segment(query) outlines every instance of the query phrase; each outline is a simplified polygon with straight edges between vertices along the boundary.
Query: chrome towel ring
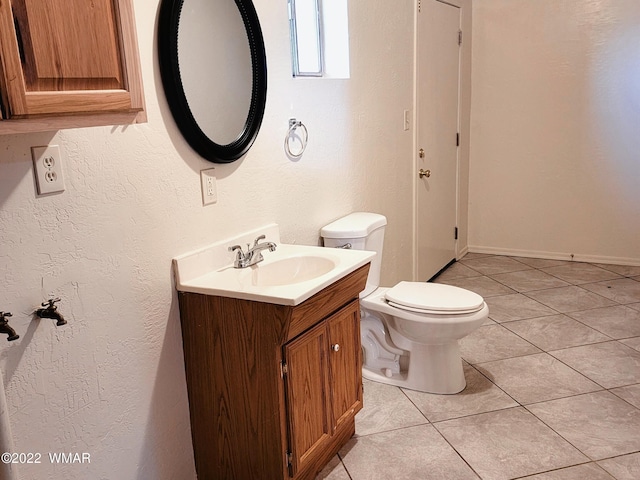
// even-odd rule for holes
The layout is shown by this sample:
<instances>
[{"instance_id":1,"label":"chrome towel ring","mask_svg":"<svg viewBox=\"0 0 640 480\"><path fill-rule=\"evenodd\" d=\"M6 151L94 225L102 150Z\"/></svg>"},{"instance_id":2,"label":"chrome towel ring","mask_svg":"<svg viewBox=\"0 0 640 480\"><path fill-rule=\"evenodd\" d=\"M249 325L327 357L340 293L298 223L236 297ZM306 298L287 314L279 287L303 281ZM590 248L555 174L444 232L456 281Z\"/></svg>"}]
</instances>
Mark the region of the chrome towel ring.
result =
<instances>
[{"instance_id":1,"label":"chrome towel ring","mask_svg":"<svg viewBox=\"0 0 640 480\"><path fill-rule=\"evenodd\" d=\"M307 146L308 140L308 131L305 125L300 121L292 117L289 121L289 127L284 142L284 148L287 155L291 158L300 158L303 154ZM298 140L301 146L298 152L294 153L291 148L291 139ZM302 135L295 131L299 128L302 130Z\"/></svg>"}]
</instances>

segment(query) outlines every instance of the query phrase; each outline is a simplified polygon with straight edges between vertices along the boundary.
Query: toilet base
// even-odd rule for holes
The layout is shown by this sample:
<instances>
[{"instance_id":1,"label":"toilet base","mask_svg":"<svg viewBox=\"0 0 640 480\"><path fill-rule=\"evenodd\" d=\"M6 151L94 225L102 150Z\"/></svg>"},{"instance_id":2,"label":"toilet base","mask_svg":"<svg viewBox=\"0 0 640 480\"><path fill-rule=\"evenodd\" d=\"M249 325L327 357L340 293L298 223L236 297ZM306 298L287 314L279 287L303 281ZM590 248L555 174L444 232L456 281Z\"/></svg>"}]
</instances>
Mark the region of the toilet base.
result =
<instances>
[{"instance_id":1,"label":"toilet base","mask_svg":"<svg viewBox=\"0 0 640 480\"><path fill-rule=\"evenodd\" d=\"M467 387L457 340L451 343L436 345L413 344L412 350L406 353L408 357L408 367L395 374L385 369L373 369L363 366L362 373L364 378L378 382L433 394L457 394Z\"/></svg>"}]
</instances>

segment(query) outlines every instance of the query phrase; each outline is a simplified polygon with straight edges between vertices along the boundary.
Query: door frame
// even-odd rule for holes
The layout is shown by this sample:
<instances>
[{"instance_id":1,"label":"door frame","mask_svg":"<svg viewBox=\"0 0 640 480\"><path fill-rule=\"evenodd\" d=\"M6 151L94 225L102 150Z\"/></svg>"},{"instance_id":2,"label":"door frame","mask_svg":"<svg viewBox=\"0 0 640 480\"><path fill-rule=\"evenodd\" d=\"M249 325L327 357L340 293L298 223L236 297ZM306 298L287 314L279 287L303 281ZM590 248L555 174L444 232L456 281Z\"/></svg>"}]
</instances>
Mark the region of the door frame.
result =
<instances>
[{"instance_id":1,"label":"door frame","mask_svg":"<svg viewBox=\"0 0 640 480\"><path fill-rule=\"evenodd\" d=\"M468 252L468 217L470 138L471 118L471 87L472 7L471 0L414 0L414 9L413 108L413 125L417 127L418 121L417 95L419 46L418 41L418 12L421 2L430 1L439 1L460 8L462 36L462 42L460 56L459 99L458 110L460 141L458 149L456 215L456 223L458 230L458 238L455 244L455 258L459 259ZM418 281L418 222L419 222L417 205L418 195L416 176L418 168L418 130L413 128L413 143L411 168L413 220L412 276L414 281Z\"/></svg>"}]
</instances>

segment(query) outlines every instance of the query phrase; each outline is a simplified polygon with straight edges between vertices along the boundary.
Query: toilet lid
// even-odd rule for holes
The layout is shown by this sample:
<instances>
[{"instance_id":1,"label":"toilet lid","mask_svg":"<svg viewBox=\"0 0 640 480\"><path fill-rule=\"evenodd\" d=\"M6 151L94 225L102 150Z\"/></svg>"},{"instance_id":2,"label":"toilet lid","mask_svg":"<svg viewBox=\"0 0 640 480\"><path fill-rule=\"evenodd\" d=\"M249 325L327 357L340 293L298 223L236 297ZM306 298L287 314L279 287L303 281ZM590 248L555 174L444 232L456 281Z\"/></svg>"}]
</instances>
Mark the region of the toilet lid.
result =
<instances>
[{"instance_id":1,"label":"toilet lid","mask_svg":"<svg viewBox=\"0 0 640 480\"><path fill-rule=\"evenodd\" d=\"M465 289L448 285L423 282L411 282L403 281L385 292L385 297L389 304L402 309L419 312L442 314L454 314L471 313L481 310L484 305L484 300L480 295Z\"/></svg>"}]
</instances>

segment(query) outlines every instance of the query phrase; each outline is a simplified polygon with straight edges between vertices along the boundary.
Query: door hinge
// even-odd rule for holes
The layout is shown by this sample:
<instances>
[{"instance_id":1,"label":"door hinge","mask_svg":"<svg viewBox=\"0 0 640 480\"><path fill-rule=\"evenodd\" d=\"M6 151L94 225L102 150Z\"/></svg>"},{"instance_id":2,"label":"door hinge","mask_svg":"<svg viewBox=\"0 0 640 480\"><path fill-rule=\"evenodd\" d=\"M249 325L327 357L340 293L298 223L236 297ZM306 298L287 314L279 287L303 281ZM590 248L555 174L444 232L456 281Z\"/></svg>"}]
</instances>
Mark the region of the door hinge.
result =
<instances>
[{"instance_id":1,"label":"door hinge","mask_svg":"<svg viewBox=\"0 0 640 480\"><path fill-rule=\"evenodd\" d=\"M454 239L457 240L458 238L458 229L457 225L454 229Z\"/></svg>"},{"instance_id":2,"label":"door hinge","mask_svg":"<svg viewBox=\"0 0 640 480\"><path fill-rule=\"evenodd\" d=\"M460 134L458 133L456 133L456 146L459 146L460 144Z\"/></svg>"},{"instance_id":3,"label":"door hinge","mask_svg":"<svg viewBox=\"0 0 640 480\"><path fill-rule=\"evenodd\" d=\"M281 377L284 378L284 377L288 372L288 367L287 365L284 361L280 363L281 371Z\"/></svg>"},{"instance_id":4,"label":"door hinge","mask_svg":"<svg viewBox=\"0 0 640 480\"><path fill-rule=\"evenodd\" d=\"M418 13L421 13L422 1L420 0L418 0L417 5L418 9Z\"/></svg>"},{"instance_id":5,"label":"door hinge","mask_svg":"<svg viewBox=\"0 0 640 480\"><path fill-rule=\"evenodd\" d=\"M463 34L462 30L459 30L458 33L458 45L462 45L462 40Z\"/></svg>"}]
</instances>

